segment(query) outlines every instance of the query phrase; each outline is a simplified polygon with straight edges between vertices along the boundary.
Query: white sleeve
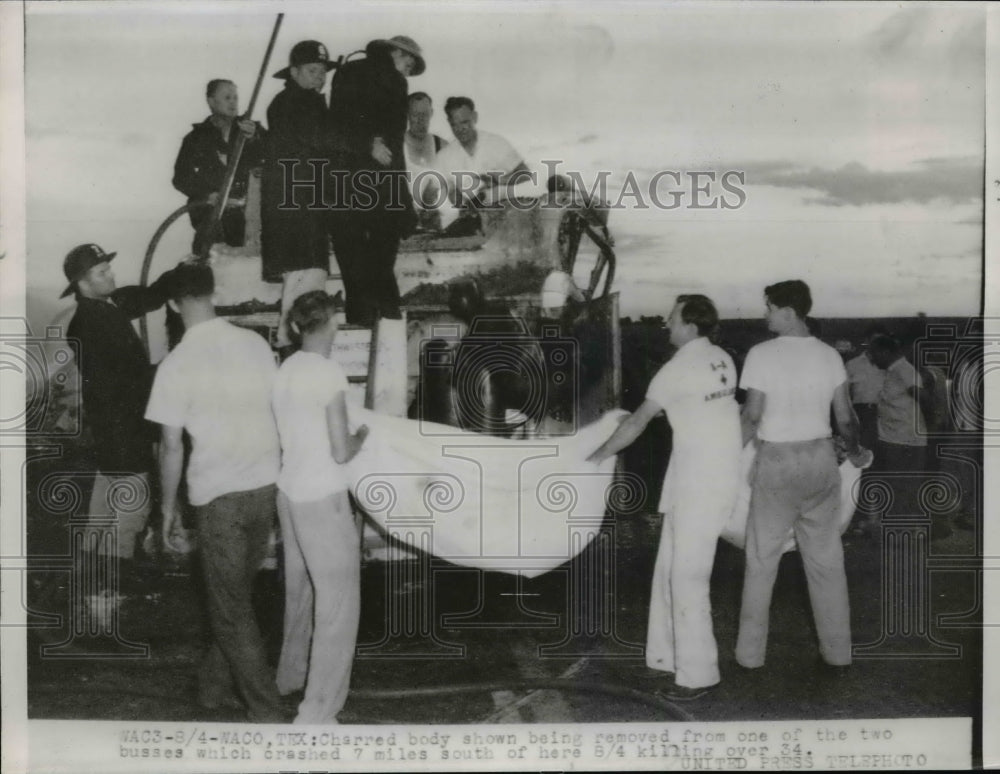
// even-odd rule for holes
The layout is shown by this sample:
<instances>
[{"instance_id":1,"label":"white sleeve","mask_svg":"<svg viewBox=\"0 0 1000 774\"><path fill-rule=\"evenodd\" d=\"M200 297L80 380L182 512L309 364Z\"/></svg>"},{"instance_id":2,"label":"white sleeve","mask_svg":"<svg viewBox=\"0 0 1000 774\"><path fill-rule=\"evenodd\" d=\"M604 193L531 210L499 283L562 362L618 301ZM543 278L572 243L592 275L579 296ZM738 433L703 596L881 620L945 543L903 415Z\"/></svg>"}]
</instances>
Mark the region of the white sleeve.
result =
<instances>
[{"instance_id":1,"label":"white sleeve","mask_svg":"<svg viewBox=\"0 0 1000 774\"><path fill-rule=\"evenodd\" d=\"M842 358L836 351L831 348L830 365L830 369L832 388L835 389L848 380L848 375Z\"/></svg>"},{"instance_id":2,"label":"white sleeve","mask_svg":"<svg viewBox=\"0 0 1000 774\"><path fill-rule=\"evenodd\" d=\"M494 134L489 161L490 169L483 172L498 171L505 173L510 172L522 162L521 156L506 139Z\"/></svg>"},{"instance_id":3,"label":"white sleeve","mask_svg":"<svg viewBox=\"0 0 1000 774\"><path fill-rule=\"evenodd\" d=\"M676 390L676 380L672 375L673 369L670 368L670 361L669 361L661 367L651 381L649 386L646 391L645 398L657 404L662 409L666 409L675 396Z\"/></svg>"},{"instance_id":4,"label":"white sleeve","mask_svg":"<svg viewBox=\"0 0 1000 774\"><path fill-rule=\"evenodd\" d=\"M176 361L168 356L158 367L145 414L145 419L167 426L176 427L183 427L186 422L189 402L185 383L176 367Z\"/></svg>"},{"instance_id":5,"label":"white sleeve","mask_svg":"<svg viewBox=\"0 0 1000 774\"><path fill-rule=\"evenodd\" d=\"M744 389L755 389L762 392L767 392L767 383L766 370L764 365L761 361L760 351L758 347L754 347L748 352L740 378L739 386Z\"/></svg>"}]
</instances>

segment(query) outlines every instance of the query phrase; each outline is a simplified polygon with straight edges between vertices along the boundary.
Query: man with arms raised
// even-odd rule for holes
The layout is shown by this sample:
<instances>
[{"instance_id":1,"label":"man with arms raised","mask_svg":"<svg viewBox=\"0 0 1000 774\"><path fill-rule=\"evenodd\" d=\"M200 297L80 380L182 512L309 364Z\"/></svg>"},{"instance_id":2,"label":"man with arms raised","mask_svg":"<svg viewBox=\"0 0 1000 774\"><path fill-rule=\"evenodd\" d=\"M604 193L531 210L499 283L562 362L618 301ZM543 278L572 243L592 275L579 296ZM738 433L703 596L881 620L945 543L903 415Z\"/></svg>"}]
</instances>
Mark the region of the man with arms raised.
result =
<instances>
[{"instance_id":1,"label":"man with arms raised","mask_svg":"<svg viewBox=\"0 0 1000 774\"><path fill-rule=\"evenodd\" d=\"M156 427L144 420L143 416L152 383L153 370L144 347L132 324L132 320L158 308L166 301L165 286L169 272L148 287L134 286L118 287L111 264L117 253L106 252L97 244L82 244L67 253L63 266L69 284L61 296L76 295L77 307L66 331L81 377L81 394L85 421L91 433L96 466L105 478L95 477L94 484L106 484L109 476L133 474L143 477L151 488L152 501L156 500L156 480L150 476L154 467L153 445L156 439ZM107 487L95 485L90 494L89 513L105 513ZM129 532L124 523L119 523L120 556L132 557L136 535ZM147 553L153 552L156 542L151 524L142 546ZM154 515L155 502L150 501L148 511Z\"/></svg>"}]
</instances>

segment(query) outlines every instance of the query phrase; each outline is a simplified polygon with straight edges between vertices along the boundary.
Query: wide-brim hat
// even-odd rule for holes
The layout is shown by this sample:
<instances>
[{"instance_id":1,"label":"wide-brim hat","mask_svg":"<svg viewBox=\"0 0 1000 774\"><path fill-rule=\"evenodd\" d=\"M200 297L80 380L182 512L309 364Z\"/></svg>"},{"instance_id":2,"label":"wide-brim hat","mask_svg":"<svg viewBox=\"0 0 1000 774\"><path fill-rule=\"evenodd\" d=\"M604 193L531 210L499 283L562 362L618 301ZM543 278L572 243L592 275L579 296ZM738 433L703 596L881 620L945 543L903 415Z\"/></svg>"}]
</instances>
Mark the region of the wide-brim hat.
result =
<instances>
[{"instance_id":1,"label":"wide-brim hat","mask_svg":"<svg viewBox=\"0 0 1000 774\"><path fill-rule=\"evenodd\" d=\"M390 39L379 39L373 42L386 46L399 49L412 55L416 61L410 76L417 76L423 73L426 68L426 63L422 53L421 47L410 37L403 35L398 35Z\"/></svg>"},{"instance_id":2,"label":"wide-brim hat","mask_svg":"<svg viewBox=\"0 0 1000 774\"><path fill-rule=\"evenodd\" d=\"M326 48L322 43L312 40L298 42L292 49L289 56L289 65L275 73L272 77L286 80L291 77L291 67L298 67L315 63L324 63L328 72L337 66L335 62L330 61L329 54Z\"/></svg>"},{"instance_id":3,"label":"wide-brim hat","mask_svg":"<svg viewBox=\"0 0 1000 774\"><path fill-rule=\"evenodd\" d=\"M70 251L66 256L63 263L64 274L70 283L60 296L60 299L72 294L76 291L77 282L93 267L105 262L109 262L116 256L116 252L107 253L98 245L90 243L77 246Z\"/></svg>"}]
</instances>

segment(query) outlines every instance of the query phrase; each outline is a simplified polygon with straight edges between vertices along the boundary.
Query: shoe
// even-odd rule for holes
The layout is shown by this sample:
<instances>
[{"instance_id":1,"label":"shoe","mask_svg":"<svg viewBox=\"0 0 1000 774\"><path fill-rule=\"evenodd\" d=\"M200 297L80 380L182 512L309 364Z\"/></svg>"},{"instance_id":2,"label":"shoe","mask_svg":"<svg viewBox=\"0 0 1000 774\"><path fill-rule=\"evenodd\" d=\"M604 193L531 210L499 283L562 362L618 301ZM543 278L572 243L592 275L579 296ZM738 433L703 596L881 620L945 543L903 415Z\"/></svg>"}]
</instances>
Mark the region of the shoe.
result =
<instances>
[{"instance_id":1,"label":"shoe","mask_svg":"<svg viewBox=\"0 0 1000 774\"><path fill-rule=\"evenodd\" d=\"M247 719L253 723L278 724L288 725L293 723L297 715L296 711L279 705L268 712L263 714L256 714L248 712Z\"/></svg>"},{"instance_id":2,"label":"shoe","mask_svg":"<svg viewBox=\"0 0 1000 774\"><path fill-rule=\"evenodd\" d=\"M655 690L656 694L671 701L690 701L700 698L704 696L714 689L716 685L691 688L692 687L679 686L674 681L671 685Z\"/></svg>"}]
</instances>

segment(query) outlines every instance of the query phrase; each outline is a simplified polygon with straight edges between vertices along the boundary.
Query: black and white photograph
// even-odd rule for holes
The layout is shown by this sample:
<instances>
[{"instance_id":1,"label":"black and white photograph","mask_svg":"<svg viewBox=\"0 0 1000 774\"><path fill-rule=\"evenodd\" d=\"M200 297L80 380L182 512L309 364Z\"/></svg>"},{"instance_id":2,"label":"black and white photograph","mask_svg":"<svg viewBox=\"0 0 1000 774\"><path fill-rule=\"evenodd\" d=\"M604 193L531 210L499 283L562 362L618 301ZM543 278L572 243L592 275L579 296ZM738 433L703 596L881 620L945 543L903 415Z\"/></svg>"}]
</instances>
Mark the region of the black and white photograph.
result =
<instances>
[{"instance_id":1,"label":"black and white photograph","mask_svg":"<svg viewBox=\"0 0 1000 774\"><path fill-rule=\"evenodd\" d=\"M0 3L0 403L4 769L14 772L761 770L977 769L998 766L996 556L989 474L999 423L990 416L1000 325L990 279L1000 197L1000 7L987 3L791 2L342 2L86 0Z\"/></svg>"}]
</instances>

